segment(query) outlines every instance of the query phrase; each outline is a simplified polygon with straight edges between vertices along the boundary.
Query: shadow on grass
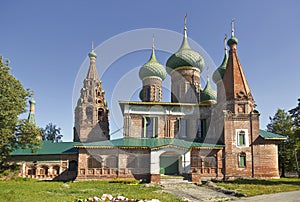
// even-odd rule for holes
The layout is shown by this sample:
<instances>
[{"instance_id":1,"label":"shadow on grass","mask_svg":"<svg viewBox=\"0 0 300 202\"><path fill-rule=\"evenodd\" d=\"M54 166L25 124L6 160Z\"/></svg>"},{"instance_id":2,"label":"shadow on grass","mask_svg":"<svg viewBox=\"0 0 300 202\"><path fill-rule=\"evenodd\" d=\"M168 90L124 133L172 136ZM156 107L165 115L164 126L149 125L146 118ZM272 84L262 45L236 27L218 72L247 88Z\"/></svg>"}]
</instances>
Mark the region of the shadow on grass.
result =
<instances>
[{"instance_id":1,"label":"shadow on grass","mask_svg":"<svg viewBox=\"0 0 300 202\"><path fill-rule=\"evenodd\" d=\"M281 184L288 185L296 185L300 186L300 178L282 178L280 179L270 179L266 180L260 179L242 179L231 181L226 181L223 183L230 184L238 184L240 185L245 184L250 185L248 184L259 185L283 185Z\"/></svg>"}]
</instances>

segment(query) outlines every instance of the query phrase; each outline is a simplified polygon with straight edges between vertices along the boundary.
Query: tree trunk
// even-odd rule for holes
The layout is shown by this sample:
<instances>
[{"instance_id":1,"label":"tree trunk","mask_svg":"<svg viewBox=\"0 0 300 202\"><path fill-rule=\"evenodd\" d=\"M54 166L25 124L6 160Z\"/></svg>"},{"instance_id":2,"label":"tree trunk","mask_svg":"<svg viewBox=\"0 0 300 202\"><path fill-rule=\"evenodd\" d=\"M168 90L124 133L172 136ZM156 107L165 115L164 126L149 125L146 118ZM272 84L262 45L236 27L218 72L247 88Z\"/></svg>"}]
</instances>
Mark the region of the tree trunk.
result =
<instances>
[{"instance_id":1,"label":"tree trunk","mask_svg":"<svg viewBox=\"0 0 300 202\"><path fill-rule=\"evenodd\" d=\"M279 177L285 177L285 166L284 162L281 162L281 176Z\"/></svg>"},{"instance_id":2,"label":"tree trunk","mask_svg":"<svg viewBox=\"0 0 300 202\"><path fill-rule=\"evenodd\" d=\"M300 173L298 160L297 155L297 151L295 148L294 153L296 165L296 168L298 176L299 179L300 177Z\"/></svg>"}]
</instances>

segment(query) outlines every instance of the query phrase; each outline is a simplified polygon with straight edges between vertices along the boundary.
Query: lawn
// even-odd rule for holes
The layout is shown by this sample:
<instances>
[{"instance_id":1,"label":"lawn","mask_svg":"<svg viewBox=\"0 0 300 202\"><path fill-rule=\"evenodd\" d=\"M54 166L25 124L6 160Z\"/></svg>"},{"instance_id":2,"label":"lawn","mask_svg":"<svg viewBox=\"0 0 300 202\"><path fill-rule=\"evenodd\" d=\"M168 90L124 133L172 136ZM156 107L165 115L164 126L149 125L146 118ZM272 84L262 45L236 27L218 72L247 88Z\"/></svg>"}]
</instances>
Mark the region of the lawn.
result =
<instances>
[{"instance_id":1,"label":"lawn","mask_svg":"<svg viewBox=\"0 0 300 202\"><path fill-rule=\"evenodd\" d=\"M280 178L282 179L277 179L257 180L253 179L245 180L247 179L241 180L230 181L224 182L219 182L216 184L230 190L234 190L247 196L252 196L264 194L270 194L274 193L291 191L300 190L300 178Z\"/></svg>"},{"instance_id":2,"label":"lawn","mask_svg":"<svg viewBox=\"0 0 300 202\"><path fill-rule=\"evenodd\" d=\"M31 179L21 178L15 179L17 180L0 181L0 201L12 201L16 202L20 201L25 202L29 201L31 202L35 201L52 202L65 202L69 201L71 202L79 198L84 199L90 197L96 196L101 197L103 193L111 194L115 197L118 195L122 195L129 198L134 199L158 199L161 201L171 202L176 201L182 201L167 193L161 193L161 188L157 186L149 187L145 187L145 185L136 183L135 184L113 183L106 181L92 181L70 182L40 181Z\"/></svg>"}]
</instances>

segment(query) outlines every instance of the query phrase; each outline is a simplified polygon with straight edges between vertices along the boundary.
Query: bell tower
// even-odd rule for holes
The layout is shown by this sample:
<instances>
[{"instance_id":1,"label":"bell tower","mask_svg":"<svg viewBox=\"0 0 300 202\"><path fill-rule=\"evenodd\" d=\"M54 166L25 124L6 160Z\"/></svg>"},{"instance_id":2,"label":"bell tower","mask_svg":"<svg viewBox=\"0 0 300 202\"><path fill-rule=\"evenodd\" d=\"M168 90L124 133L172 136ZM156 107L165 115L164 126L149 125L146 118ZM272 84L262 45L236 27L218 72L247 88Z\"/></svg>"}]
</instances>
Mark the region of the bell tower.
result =
<instances>
[{"instance_id":1,"label":"bell tower","mask_svg":"<svg viewBox=\"0 0 300 202\"><path fill-rule=\"evenodd\" d=\"M227 63L226 69L224 74L223 81L225 92L225 100L227 103L227 110L237 114L240 113L248 113L252 112L255 106L255 103L247 81L241 64L238 58L237 52L237 48L238 39L234 35L234 22L232 19L232 23L231 38L227 42L227 44L230 48L229 53L229 57Z\"/></svg>"},{"instance_id":2,"label":"bell tower","mask_svg":"<svg viewBox=\"0 0 300 202\"><path fill-rule=\"evenodd\" d=\"M98 74L96 68L96 60L97 56L94 51L94 47L92 42L92 51L88 55L90 60L90 64L88 72L86 78L84 79L83 86L80 93L80 97L78 100L77 105L75 109L75 119L74 136L73 141L78 142L89 142L100 141L109 139L109 111L105 97L105 93L102 87L102 83L99 79Z\"/></svg>"},{"instance_id":3,"label":"bell tower","mask_svg":"<svg viewBox=\"0 0 300 202\"><path fill-rule=\"evenodd\" d=\"M237 54L237 48L238 40L234 34L234 20L232 20L231 38L226 42L230 49L229 52L228 59L222 80L224 91L218 92L218 96L223 96L218 98L219 106L224 109L223 118L223 126L224 132L223 141L226 146L224 152L226 156L225 160L225 177L226 179L250 176L255 177L255 161L257 152L255 142L259 137L260 133L259 128L259 113L254 109L255 103L247 81L241 64ZM225 52L224 62L226 58L226 54ZM218 87L222 84L217 83Z\"/></svg>"}]
</instances>

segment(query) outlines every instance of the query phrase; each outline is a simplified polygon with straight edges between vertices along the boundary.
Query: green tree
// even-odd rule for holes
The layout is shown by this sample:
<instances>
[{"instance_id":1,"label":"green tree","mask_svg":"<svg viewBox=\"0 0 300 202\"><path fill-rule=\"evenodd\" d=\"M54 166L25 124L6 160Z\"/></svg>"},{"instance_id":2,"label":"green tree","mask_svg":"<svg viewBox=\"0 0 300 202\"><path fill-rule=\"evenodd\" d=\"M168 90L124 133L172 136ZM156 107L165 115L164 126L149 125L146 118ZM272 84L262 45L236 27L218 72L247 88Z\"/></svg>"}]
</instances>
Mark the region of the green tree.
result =
<instances>
[{"instance_id":1,"label":"green tree","mask_svg":"<svg viewBox=\"0 0 300 202\"><path fill-rule=\"evenodd\" d=\"M293 129L293 121L291 116L286 112L282 109L278 109L274 117L270 117L270 122L267 126L267 131L282 135L287 137L287 139L279 145L278 149L279 157L279 167L281 170L281 177L285 177L285 174L286 170L293 170L294 166L294 160L293 162L294 157L293 152L293 141L292 137L294 132Z\"/></svg>"},{"instance_id":2,"label":"green tree","mask_svg":"<svg viewBox=\"0 0 300 202\"><path fill-rule=\"evenodd\" d=\"M54 124L51 123L47 124L45 128L42 129L42 139L47 141L56 142L60 142L63 140L61 140L63 136L61 133L61 128L56 128L58 127Z\"/></svg>"},{"instance_id":3,"label":"green tree","mask_svg":"<svg viewBox=\"0 0 300 202\"><path fill-rule=\"evenodd\" d=\"M22 148L24 149L29 148L33 150L37 149L40 142L37 137L40 135L40 129L35 126L36 125L30 124L26 119L21 120L18 118L20 114L26 112L27 101L30 95L29 90L25 90L19 80L10 74L10 69L8 65L8 61L4 62L2 56L0 56L0 171L2 171L7 167L9 159L9 154L13 151L18 148Z\"/></svg>"},{"instance_id":4,"label":"green tree","mask_svg":"<svg viewBox=\"0 0 300 202\"><path fill-rule=\"evenodd\" d=\"M300 99L298 99L298 105L294 108L290 110L289 111L290 114L293 120L294 128L295 130L293 135L292 138L294 145L293 149L295 161L297 173L298 173L298 177L300 178L300 170L299 166L300 156Z\"/></svg>"}]
</instances>

